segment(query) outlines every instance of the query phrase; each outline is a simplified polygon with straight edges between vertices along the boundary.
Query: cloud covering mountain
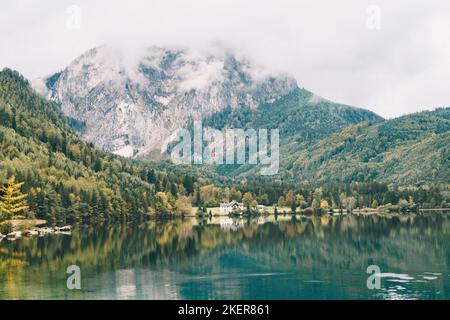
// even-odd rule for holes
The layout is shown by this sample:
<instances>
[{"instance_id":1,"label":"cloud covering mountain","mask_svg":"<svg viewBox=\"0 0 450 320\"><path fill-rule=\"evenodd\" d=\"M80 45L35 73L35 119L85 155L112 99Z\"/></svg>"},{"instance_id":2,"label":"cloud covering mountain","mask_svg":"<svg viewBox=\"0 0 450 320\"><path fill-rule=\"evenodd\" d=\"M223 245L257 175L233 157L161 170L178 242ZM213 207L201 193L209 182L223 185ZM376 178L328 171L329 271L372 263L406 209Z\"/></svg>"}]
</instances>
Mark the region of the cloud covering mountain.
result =
<instances>
[{"instance_id":1,"label":"cloud covering mountain","mask_svg":"<svg viewBox=\"0 0 450 320\"><path fill-rule=\"evenodd\" d=\"M35 82L35 87L48 98L60 104L63 112L68 116L85 123L82 136L104 150L129 157L144 155L152 150L159 151L165 149L164 140L192 120L197 120L211 115L228 107L237 108L243 106L255 108L264 103L271 103L291 92L297 88L296 80L288 75L254 65L244 58L223 50L210 53L180 48L150 47L142 51L139 59L131 59L122 51L110 46L103 46L89 51L76 59L65 69L40 82Z\"/></svg>"}]
</instances>

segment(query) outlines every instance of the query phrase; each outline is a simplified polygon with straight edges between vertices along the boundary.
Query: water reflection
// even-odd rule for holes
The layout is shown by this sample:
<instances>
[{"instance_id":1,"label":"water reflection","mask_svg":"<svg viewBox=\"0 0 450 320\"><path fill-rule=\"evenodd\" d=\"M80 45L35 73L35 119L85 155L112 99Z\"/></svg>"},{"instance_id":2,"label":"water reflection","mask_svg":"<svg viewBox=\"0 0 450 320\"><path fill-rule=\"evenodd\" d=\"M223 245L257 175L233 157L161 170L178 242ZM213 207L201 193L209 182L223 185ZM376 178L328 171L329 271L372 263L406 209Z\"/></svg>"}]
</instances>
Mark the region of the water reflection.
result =
<instances>
[{"instance_id":1,"label":"water reflection","mask_svg":"<svg viewBox=\"0 0 450 320\"><path fill-rule=\"evenodd\" d=\"M450 224L447 215L430 214L386 217L380 216L330 216L308 218L285 216L270 216L253 219L208 218L165 221L152 221L141 224L79 227L71 236L60 235L0 242L0 299L81 299L279 299L446 299L450 298L449 256ZM82 269L82 290L69 291L66 287L66 268L74 263ZM366 267L376 263L381 269L382 289L368 291Z\"/></svg>"}]
</instances>

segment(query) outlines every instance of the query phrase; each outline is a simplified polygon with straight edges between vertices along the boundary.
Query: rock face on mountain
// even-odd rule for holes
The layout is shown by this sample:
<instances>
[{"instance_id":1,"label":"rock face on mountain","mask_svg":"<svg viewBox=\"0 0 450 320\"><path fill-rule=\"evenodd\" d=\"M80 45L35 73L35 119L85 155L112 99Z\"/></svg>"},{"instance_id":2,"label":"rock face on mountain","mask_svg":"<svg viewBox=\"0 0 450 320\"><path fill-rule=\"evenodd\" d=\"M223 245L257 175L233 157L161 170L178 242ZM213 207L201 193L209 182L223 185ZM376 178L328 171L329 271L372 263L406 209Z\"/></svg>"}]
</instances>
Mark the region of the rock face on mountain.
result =
<instances>
[{"instance_id":1,"label":"rock face on mountain","mask_svg":"<svg viewBox=\"0 0 450 320\"><path fill-rule=\"evenodd\" d=\"M40 90L46 97L60 104L62 110L67 116L84 122L83 138L104 150L128 157L143 156L153 150L162 151L165 147L163 141L177 129L182 127L190 120L195 120L212 115L228 107L235 108L242 106L257 108L260 104L271 103L297 89L297 81L288 75L253 66L250 62L226 52L212 54L195 52L187 49L179 49L151 47L137 57L131 58L119 50L107 46L103 46L89 51L76 59L64 70L45 79L45 85Z\"/></svg>"}]
</instances>

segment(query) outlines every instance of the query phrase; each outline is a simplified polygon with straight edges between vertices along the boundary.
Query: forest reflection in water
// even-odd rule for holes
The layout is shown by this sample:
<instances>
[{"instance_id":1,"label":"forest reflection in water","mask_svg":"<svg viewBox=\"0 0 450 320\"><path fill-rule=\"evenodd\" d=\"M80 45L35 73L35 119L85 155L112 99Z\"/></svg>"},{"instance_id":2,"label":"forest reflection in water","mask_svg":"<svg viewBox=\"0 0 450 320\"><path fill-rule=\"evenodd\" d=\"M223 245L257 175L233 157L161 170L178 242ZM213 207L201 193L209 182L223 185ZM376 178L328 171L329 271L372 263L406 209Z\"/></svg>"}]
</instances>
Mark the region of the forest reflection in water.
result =
<instances>
[{"instance_id":1,"label":"forest reflection in water","mask_svg":"<svg viewBox=\"0 0 450 320\"><path fill-rule=\"evenodd\" d=\"M0 299L249 299L450 299L450 221L448 215L431 213L422 215L371 216L333 216L313 217L269 216L250 219L232 219L225 217L206 219L180 219L165 221L150 221L138 224L78 226L70 236L58 235L9 241L3 240L0 244ZM66 286L66 267L77 264L81 269L82 290L68 290ZM366 270L369 265L378 265L382 272L382 289L369 291L366 284L368 275Z\"/></svg>"}]
</instances>

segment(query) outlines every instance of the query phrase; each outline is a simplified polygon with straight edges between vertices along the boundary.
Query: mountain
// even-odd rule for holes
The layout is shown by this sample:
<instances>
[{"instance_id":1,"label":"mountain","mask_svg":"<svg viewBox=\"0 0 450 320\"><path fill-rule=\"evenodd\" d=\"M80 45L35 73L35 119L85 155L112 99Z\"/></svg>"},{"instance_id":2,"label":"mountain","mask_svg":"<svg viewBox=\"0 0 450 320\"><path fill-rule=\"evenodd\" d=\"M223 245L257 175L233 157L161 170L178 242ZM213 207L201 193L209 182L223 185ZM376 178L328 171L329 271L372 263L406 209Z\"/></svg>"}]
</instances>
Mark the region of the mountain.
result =
<instances>
[{"instance_id":1,"label":"mountain","mask_svg":"<svg viewBox=\"0 0 450 320\"><path fill-rule=\"evenodd\" d=\"M153 151L157 156L166 146L164 142L175 130L184 126L191 120L195 120L214 114L228 107L237 108L241 106L255 108L264 103L272 102L289 93L297 88L296 81L287 75L252 65L247 59L237 57L225 51L220 51L213 54L185 49L151 47L132 57L120 50L109 46L103 46L89 51L76 59L64 70L49 77L36 86L46 97L59 104L64 114L82 123L80 132L83 138L103 150L129 157L141 157Z\"/></svg>"},{"instance_id":2,"label":"mountain","mask_svg":"<svg viewBox=\"0 0 450 320\"><path fill-rule=\"evenodd\" d=\"M255 66L249 61L224 50L207 53L187 49L150 47L140 54L129 57L120 50L104 46L89 51L78 58L62 71L44 79L43 83L34 83L40 92L59 105L72 127L86 140L102 150L128 157L161 161L167 158L171 147L170 138L177 129L192 126L192 120L203 119L203 125L221 130L229 128L280 129L280 164L279 173L266 179L297 184L318 185L326 183L377 182L398 184L412 184L431 181L448 183L450 174L448 154L449 146L449 129L448 108L408 115L396 119L386 120L370 111L329 101L297 85L296 80L286 74ZM211 177L228 177L238 182L243 179L264 180L259 173L260 165L221 165L196 167L186 172ZM178 172L174 167L158 164L161 169Z\"/></svg>"}]
</instances>

